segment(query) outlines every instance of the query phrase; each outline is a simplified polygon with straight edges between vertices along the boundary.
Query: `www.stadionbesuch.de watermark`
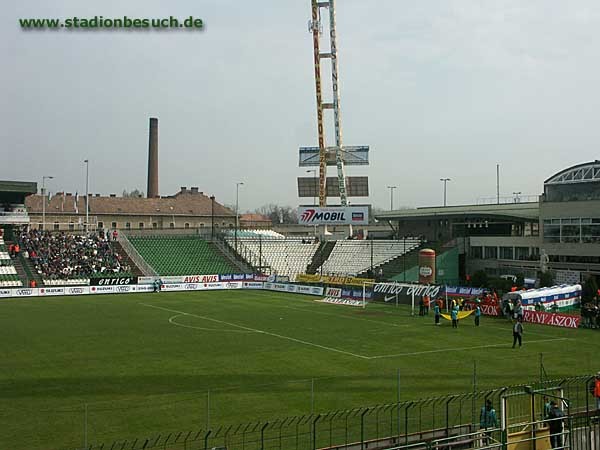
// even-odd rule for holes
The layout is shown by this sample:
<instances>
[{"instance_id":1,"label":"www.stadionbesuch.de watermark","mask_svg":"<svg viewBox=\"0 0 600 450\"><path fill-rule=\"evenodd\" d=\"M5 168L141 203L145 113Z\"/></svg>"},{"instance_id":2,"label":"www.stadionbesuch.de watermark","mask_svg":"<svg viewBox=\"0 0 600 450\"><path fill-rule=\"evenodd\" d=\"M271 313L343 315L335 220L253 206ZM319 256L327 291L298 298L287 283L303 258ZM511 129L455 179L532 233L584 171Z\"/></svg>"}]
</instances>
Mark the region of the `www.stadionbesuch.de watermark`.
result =
<instances>
[{"instance_id":1,"label":"www.stadionbesuch.de watermark","mask_svg":"<svg viewBox=\"0 0 600 450\"><path fill-rule=\"evenodd\" d=\"M87 18L73 17L63 19L33 18L20 18L19 22L21 29L52 29L57 30L61 29L104 30L114 30L121 29L134 30L157 29L178 29L201 30L205 27L202 19L190 16L182 20L172 16L165 18L132 18L125 16L117 18L106 18L102 16L96 16Z\"/></svg>"}]
</instances>

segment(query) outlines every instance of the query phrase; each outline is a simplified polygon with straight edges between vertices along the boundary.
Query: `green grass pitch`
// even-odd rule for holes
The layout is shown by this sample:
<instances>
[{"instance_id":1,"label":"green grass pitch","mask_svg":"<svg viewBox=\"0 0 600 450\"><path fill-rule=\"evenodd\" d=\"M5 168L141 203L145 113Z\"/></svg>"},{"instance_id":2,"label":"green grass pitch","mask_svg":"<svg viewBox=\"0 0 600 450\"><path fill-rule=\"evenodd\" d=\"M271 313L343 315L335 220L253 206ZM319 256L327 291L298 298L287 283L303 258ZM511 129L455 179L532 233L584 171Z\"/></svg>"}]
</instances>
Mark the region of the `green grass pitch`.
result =
<instances>
[{"instance_id":1,"label":"green grass pitch","mask_svg":"<svg viewBox=\"0 0 600 450\"><path fill-rule=\"evenodd\" d=\"M96 444L121 439L155 436L160 433L201 429L209 425L241 423L318 412L395 402L397 397L397 375L400 371L400 395L402 400L470 391L475 370L479 390L538 379L540 372L540 352L549 378L591 373L600 369L593 357L598 337L596 330L574 330L525 324L524 347L512 350L511 324L504 319L483 317L481 327L475 328L472 316L462 321L455 331L446 320L436 328L431 317L412 317L407 307L371 303L366 309L318 303L314 297L246 290L227 291L61 297L38 299L7 299L0 302L0 449L71 449L83 444L86 404L88 441Z\"/></svg>"}]
</instances>

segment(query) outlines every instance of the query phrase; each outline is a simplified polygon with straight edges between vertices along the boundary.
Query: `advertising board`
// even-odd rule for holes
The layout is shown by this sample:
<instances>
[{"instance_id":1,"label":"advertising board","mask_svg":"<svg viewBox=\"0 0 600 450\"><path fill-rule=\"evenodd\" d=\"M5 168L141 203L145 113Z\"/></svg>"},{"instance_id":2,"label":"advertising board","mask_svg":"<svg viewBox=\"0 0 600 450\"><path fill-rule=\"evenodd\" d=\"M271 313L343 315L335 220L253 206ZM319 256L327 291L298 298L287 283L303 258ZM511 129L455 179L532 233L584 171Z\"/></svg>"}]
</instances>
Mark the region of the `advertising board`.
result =
<instances>
[{"instance_id":1,"label":"advertising board","mask_svg":"<svg viewBox=\"0 0 600 450\"><path fill-rule=\"evenodd\" d=\"M65 295L65 288L63 287L42 287L38 289L38 295L41 296L56 296Z\"/></svg>"},{"instance_id":2,"label":"advertising board","mask_svg":"<svg viewBox=\"0 0 600 450\"><path fill-rule=\"evenodd\" d=\"M312 226L315 225L368 225L369 221L369 208L365 206L355 206L341 207L298 207L299 224Z\"/></svg>"},{"instance_id":3,"label":"advertising board","mask_svg":"<svg viewBox=\"0 0 600 450\"><path fill-rule=\"evenodd\" d=\"M137 278L131 277L115 277L113 278L90 278L90 285L102 286L115 285L128 285L137 283Z\"/></svg>"}]
</instances>

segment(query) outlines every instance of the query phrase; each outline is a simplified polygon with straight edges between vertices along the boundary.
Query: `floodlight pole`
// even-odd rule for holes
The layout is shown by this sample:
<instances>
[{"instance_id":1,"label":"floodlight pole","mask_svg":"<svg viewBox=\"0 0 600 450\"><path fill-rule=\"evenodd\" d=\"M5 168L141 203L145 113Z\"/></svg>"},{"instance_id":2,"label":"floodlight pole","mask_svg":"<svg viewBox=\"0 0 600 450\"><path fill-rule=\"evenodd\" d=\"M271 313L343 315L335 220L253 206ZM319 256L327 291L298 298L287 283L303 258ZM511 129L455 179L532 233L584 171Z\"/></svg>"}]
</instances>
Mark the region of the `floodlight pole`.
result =
<instances>
[{"instance_id":1,"label":"floodlight pole","mask_svg":"<svg viewBox=\"0 0 600 450\"><path fill-rule=\"evenodd\" d=\"M441 178L440 181L442 181L444 185L443 192L443 206L446 207L447 205L446 199L447 187L447 182L452 180L449 178Z\"/></svg>"},{"instance_id":2,"label":"floodlight pole","mask_svg":"<svg viewBox=\"0 0 600 450\"><path fill-rule=\"evenodd\" d=\"M393 190L397 188L397 186L387 186L388 189L390 189L390 211L393 211Z\"/></svg>"},{"instance_id":3,"label":"floodlight pole","mask_svg":"<svg viewBox=\"0 0 600 450\"><path fill-rule=\"evenodd\" d=\"M86 225L85 227L86 233L89 232L89 160L85 158L84 162L86 165L86 201L85 199L86 207Z\"/></svg>"},{"instance_id":4,"label":"floodlight pole","mask_svg":"<svg viewBox=\"0 0 600 450\"><path fill-rule=\"evenodd\" d=\"M210 198L211 202L211 240L214 240L214 209L215 197L213 194Z\"/></svg>"},{"instance_id":5,"label":"floodlight pole","mask_svg":"<svg viewBox=\"0 0 600 450\"><path fill-rule=\"evenodd\" d=\"M235 215L236 213L235 222L235 235L234 233L235 251L237 254L238 250L238 242L237 240L239 224L239 187L245 184L242 182L237 182L236 185L236 200Z\"/></svg>"},{"instance_id":6,"label":"floodlight pole","mask_svg":"<svg viewBox=\"0 0 600 450\"><path fill-rule=\"evenodd\" d=\"M55 177L51 176L43 176L42 179L42 228L45 232L45 217L46 201L45 184L45 180L48 179L52 179Z\"/></svg>"}]
</instances>

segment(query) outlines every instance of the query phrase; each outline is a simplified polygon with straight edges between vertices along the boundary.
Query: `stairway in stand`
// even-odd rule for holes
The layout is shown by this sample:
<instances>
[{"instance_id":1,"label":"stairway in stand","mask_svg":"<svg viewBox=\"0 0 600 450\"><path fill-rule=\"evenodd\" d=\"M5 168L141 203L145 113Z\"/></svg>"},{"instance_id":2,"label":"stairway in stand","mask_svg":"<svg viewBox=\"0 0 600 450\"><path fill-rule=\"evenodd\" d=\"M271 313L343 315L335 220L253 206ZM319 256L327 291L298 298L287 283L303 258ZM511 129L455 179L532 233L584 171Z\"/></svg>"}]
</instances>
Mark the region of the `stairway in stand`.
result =
<instances>
[{"instance_id":1,"label":"stairway in stand","mask_svg":"<svg viewBox=\"0 0 600 450\"><path fill-rule=\"evenodd\" d=\"M125 264L129 265L131 269L130 271L135 277L139 277L144 276L143 272L140 270L122 246L120 242L116 241L110 241L113 248L122 258L121 264Z\"/></svg>"}]
</instances>

